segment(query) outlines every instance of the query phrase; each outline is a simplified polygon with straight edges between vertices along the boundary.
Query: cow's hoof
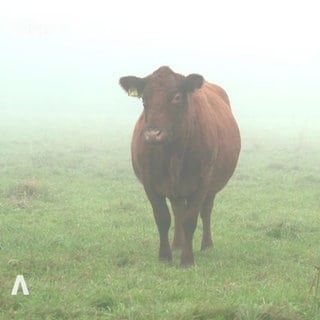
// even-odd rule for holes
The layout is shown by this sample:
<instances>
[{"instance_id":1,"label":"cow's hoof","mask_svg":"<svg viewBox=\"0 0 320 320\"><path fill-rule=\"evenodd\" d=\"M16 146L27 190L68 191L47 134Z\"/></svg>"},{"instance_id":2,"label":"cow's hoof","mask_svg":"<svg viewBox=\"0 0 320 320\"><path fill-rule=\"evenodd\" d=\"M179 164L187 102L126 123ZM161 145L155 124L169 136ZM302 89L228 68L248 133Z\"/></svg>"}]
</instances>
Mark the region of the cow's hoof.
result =
<instances>
[{"instance_id":1,"label":"cow's hoof","mask_svg":"<svg viewBox=\"0 0 320 320\"><path fill-rule=\"evenodd\" d=\"M202 241L201 246L201 251L202 251L212 248L214 246L212 240L208 241Z\"/></svg>"},{"instance_id":2,"label":"cow's hoof","mask_svg":"<svg viewBox=\"0 0 320 320\"><path fill-rule=\"evenodd\" d=\"M168 254L159 254L159 260L162 261L167 262L171 262L172 260L172 254L166 253Z\"/></svg>"},{"instance_id":3,"label":"cow's hoof","mask_svg":"<svg viewBox=\"0 0 320 320\"><path fill-rule=\"evenodd\" d=\"M180 263L180 267L183 268L188 268L194 266L194 258L193 256L189 256L187 257L182 257Z\"/></svg>"},{"instance_id":4,"label":"cow's hoof","mask_svg":"<svg viewBox=\"0 0 320 320\"><path fill-rule=\"evenodd\" d=\"M194 265L194 261L192 262L181 262L180 264L180 268L184 268L183 269L194 267L195 263Z\"/></svg>"}]
</instances>

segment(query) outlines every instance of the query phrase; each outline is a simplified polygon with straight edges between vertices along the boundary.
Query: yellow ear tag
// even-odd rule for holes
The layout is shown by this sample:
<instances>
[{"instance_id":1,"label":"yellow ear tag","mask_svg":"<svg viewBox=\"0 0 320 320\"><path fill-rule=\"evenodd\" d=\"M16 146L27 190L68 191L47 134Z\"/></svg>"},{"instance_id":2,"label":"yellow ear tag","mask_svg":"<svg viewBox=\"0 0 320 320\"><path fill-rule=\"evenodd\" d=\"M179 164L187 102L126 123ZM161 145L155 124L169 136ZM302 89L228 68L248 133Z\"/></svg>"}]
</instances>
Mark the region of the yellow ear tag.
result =
<instances>
[{"instance_id":1,"label":"yellow ear tag","mask_svg":"<svg viewBox=\"0 0 320 320\"><path fill-rule=\"evenodd\" d=\"M137 97L139 96L137 88L133 87L132 87L128 89L128 95L130 96Z\"/></svg>"}]
</instances>

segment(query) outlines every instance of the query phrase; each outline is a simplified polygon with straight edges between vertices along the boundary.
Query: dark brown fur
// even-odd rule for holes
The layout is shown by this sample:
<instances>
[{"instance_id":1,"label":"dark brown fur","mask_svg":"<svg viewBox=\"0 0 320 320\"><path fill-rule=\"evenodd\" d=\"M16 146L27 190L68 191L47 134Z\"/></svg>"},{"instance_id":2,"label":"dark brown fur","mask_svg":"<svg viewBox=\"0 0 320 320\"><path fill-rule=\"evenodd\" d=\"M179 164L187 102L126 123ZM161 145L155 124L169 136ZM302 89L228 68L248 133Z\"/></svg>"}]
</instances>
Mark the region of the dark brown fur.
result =
<instances>
[{"instance_id":1,"label":"dark brown fur","mask_svg":"<svg viewBox=\"0 0 320 320\"><path fill-rule=\"evenodd\" d=\"M128 77L120 78L120 84L125 90L130 92L130 88L137 89L138 96L142 97L145 108L137 122L132 139L132 162L135 173L143 186L152 206L160 237L160 244L159 255L160 259L171 260L172 256L168 235L171 219L166 199L170 200L174 215L175 225L174 239L172 245L172 249L182 249L181 258L181 266L188 266L194 264L192 241L198 218L200 212L203 223L203 235L201 249L205 249L213 245L211 235L210 218L216 193L224 187L235 170L240 150L240 136L238 127L232 113L228 97L223 89L206 81L199 75L193 74L186 77L175 73L167 67L162 67L146 78Z\"/></svg>"}]
</instances>

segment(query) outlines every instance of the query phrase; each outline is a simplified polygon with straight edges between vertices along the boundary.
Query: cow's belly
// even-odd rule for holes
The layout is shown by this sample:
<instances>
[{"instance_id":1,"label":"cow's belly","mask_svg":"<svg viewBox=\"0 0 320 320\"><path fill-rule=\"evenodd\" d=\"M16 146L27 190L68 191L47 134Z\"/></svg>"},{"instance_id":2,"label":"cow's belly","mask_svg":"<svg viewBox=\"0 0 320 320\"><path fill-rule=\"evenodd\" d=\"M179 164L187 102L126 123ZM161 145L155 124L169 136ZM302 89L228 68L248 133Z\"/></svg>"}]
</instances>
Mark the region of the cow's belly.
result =
<instances>
[{"instance_id":1,"label":"cow's belly","mask_svg":"<svg viewBox=\"0 0 320 320\"><path fill-rule=\"evenodd\" d=\"M191 176L187 176L173 177L175 176L168 176L158 177L152 181L152 188L159 194L166 197L171 198L187 198L193 194L197 191L199 187L201 182L199 177Z\"/></svg>"}]
</instances>

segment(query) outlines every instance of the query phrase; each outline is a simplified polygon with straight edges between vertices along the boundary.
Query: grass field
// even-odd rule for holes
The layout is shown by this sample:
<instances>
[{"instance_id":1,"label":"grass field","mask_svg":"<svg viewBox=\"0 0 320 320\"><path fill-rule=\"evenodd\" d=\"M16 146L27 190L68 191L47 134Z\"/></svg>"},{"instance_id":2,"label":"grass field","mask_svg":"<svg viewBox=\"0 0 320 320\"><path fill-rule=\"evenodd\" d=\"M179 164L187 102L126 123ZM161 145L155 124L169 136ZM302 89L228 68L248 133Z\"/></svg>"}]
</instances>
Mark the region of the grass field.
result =
<instances>
[{"instance_id":1,"label":"grass field","mask_svg":"<svg viewBox=\"0 0 320 320\"><path fill-rule=\"evenodd\" d=\"M227 187L217 196L213 221L214 249L200 253L201 222L194 235L196 267L184 270L179 268L179 254L175 253L172 264L161 263L157 261L158 236L149 204L131 169L129 144L135 117L127 116L112 119L106 114L84 114L75 116L61 113L53 115L47 114L38 115L8 115L0 120L0 320L21 319L195 319L238 320L318 320L320 312L319 270L314 267L320 266L320 131L306 124L256 123L248 119L240 122L243 146L237 171ZM24 276L31 295L25 297L20 289L17 296L10 296L16 276L20 274Z\"/></svg>"}]
</instances>

